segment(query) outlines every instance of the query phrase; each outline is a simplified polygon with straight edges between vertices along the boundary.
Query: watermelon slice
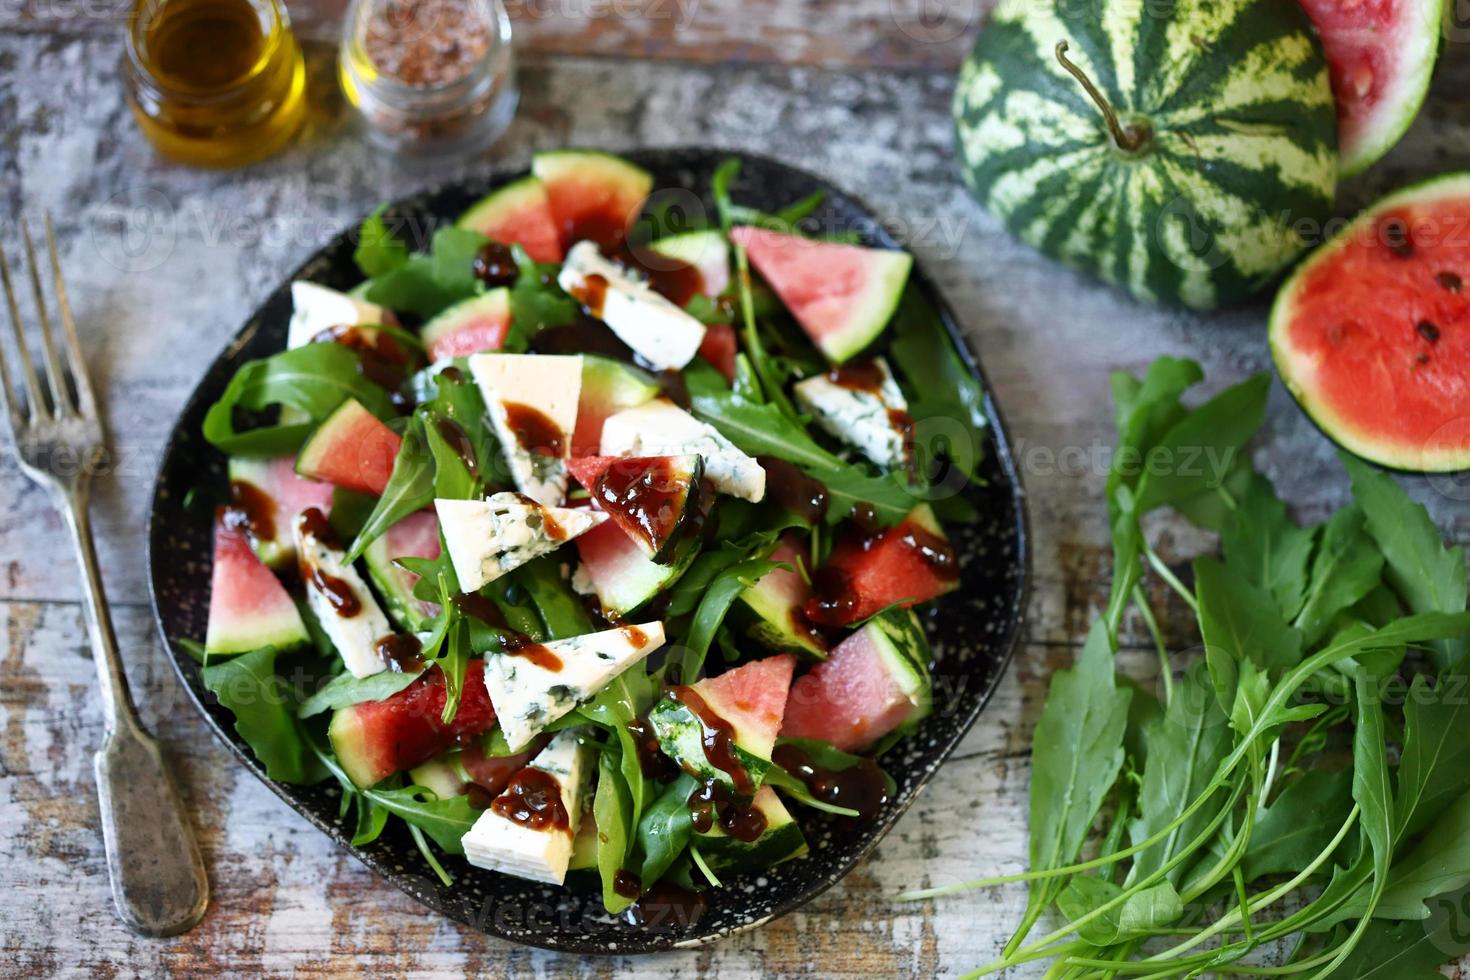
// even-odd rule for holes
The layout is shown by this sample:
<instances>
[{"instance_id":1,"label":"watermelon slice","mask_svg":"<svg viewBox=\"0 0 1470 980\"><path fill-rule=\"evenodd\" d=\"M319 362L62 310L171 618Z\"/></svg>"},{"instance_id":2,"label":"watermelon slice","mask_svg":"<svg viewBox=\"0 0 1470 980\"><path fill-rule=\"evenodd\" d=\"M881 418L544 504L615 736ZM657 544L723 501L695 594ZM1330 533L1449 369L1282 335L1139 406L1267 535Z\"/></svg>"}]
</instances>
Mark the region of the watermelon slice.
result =
<instances>
[{"instance_id":1,"label":"watermelon slice","mask_svg":"<svg viewBox=\"0 0 1470 980\"><path fill-rule=\"evenodd\" d=\"M422 328L421 337L430 360L436 362L444 359L500 349L509 330L511 319L510 292L505 288L496 288L476 297L456 303L433 318Z\"/></svg>"},{"instance_id":2,"label":"watermelon slice","mask_svg":"<svg viewBox=\"0 0 1470 980\"><path fill-rule=\"evenodd\" d=\"M671 565L659 564L652 561L638 542L615 521L608 520L575 539L581 563L573 583L580 591L595 595L605 615L614 620L624 618L640 608L673 583L687 568L699 549L691 546Z\"/></svg>"},{"instance_id":3,"label":"watermelon slice","mask_svg":"<svg viewBox=\"0 0 1470 980\"><path fill-rule=\"evenodd\" d=\"M568 470L589 492L596 506L611 517L640 547L649 558L658 564L669 565L675 562L679 546L700 523L701 480L703 473L703 459L697 454L673 456L637 457L580 457L569 461Z\"/></svg>"},{"instance_id":4,"label":"watermelon slice","mask_svg":"<svg viewBox=\"0 0 1470 980\"><path fill-rule=\"evenodd\" d=\"M720 231L709 230L693 232L667 237L632 250L635 263L649 274L652 285L682 307L696 294L714 299L724 293L730 282L730 257L728 241Z\"/></svg>"},{"instance_id":5,"label":"watermelon slice","mask_svg":"<svg viewBox=\"0 0 1470 980\"><path fill-rule=\"evenodd\" d=\"M1375 162L1397 143L1414 120L1425 97L1439 50L1443 0L1372 0L1368 2L1344 2L1340 0L1300 0L1319 33L1328 65L1338 113L1341 176L1354 176Z\"/></svg>"},{"instance_id":6,"label":"watermelon slice","mask_svg":"<svg viewBox=\"0 0 1470 980\"><path fill-rule=\"evenodd\" d=\"M291 527L297 515L311 508L330 514L333 492L333 485L301 477L295 470L296 460L294 456L273 458L230 457L228 465L232 514L237 516L257 555L272 568L288 567L296 557Z\"/></svg>"},{"instance_id":7,"label":"watermelon slice","mask_svg":"<svg viewBox=\"0 0 1470 980\"><path fill-rule=\"evenodd\" d=\"M787 564L791 569L777 568L767 573L740 594L736 608L737 617L742 621L746 633L759 643L774 650L802 653L819 658L827 656L828 642L807 618L805 608L812 590L800 571L809 563L801 538L791 533L782 537L778 547L768 556L771 561Z\"/></svg>"},{"instance_id":8,"label":"watermelon slice","mask_svg":"<svg viewBox=\"0 0 1470 980\"><path fill-rule=\"evenodd\" d=\"M652 376L640 369L609 358L593 355L583 355L582 380L571 453L573 457L597 455L600 450L602 427L607 418L624 409L644 404L658 395L660 388Z\"/></svg>"},{"instance_id":9,"label":"watermelon slice","mask_svg":"<svg viewBox=\"0 0 1470 980\"><path fill-rule=\"evenodd\" d=\"M920 503L901 523L874 536L852 533L840 539L823 567L813 577L813 597L806 605L807 618L823 627L840 627L859 622L892 605L910 606L936 598L958 587L958 564L929 505Z\"/></svg>"},{"instance_id":10,"label":"watermelon slice","mask_svg":"<svg viewBox=\"0 0 1470 980\"><path fill-rule=\"evenodd\" d=\"M420 576L394 564L395 558L412 557L434 560L439 557L441 550L438 518L434 510L430 508L407 515L371 542L363 554L370 576L385 601L388 613L400 627L413 630L423 629L439 611L439 605L415 598L412 591Z\"/></svg>"},{"instance_id":11,"label":"watermelon slice","mask_svg":"<svg viewBox=\"0 0 1470 980\"><path fill-rule=\"evenodd\" d=\"M738 345L735 328L729 324L718 323L706 325L706 331L697 354L721 372L729 381L733 382L736 372Z\"/></svg>"},{"instance_id":12,"label":"watermelon slice","mask_svg":"<svg viewBox=\"0 0 1470 980\"><path fill-rule=\"evenodd\" d=\"M417 766L450 747L456 740L486 732L495 724L495 714L485 686L483 661L471 661L466 672L460 704L451 724L441 722L446 699L444 677L438 667L432 667L402 691L382 701L364 702L335 710L328 731L334 752L345 771L357 787L367 788L394 773Z\"/></svg>"},{"instance_id":13,"label":"watermelon slice","mask_svg":"<svg viewBox=\"0 0 1470 980\"><path fill-rule=\"evenodd\" d=\"M1470 172L1439 178L1407 189L1381 201L1306 260L1280 289L1271 315L1270 336L1274 357L1283 382L1318 425L1341 446L1367 459L1395 468L1428 472L1470 469L1470 237L1452 231L1470 227Z\"/></svg>"},{"instance_id":14,"label":"watermelon slice","mask_svg":"<svg viewBox=\"0 0 1470 980\"><path fill-rule=\"evenodd\" d=\"M891 318L901 298L913 261L907 253L816 240L743 225L732 230L730 238L746 249L751 263L783 302L819 349L831 360L839 363L853 357L876 339Z\"/></svg>"},{"instance_id":15,"label":"watermelon slice","mask_svg":"<svg viewBox=\"0 0 1470 980\"><path fill-rule=\"evenodd\" d=\"M535 154L532 172L544 185L563 250L580 241L592 240L605 255L613 255L621 248L628 228L636 218L653 185L652 175L619 157L598 151L564 150Z\"/></svg>"},{"instance_id":16,"label":"watermelon slice","mask_svg":"<svg viewBox=\"0 0 1470 980\"><path fill-rule=\"evenodd\" d=\"M928 666L930 653L920 625L912 613L892 611L876 618L835 647L829 659L813 668L793 683L784 711L780 736L823 740L846 752L859 751L906 726L910 727L927 714L932 700Z\"/></svg>"},{"instance_id":17,"label":"watermelon slice","mask_svg":"<svg viewBox=\"0 0 1470 980\"><path fill-rule=\"evenodd\" d=\"M560 262L564 254L545 186L534 175L513 182L483 198L464 213L457 222L458 226L474 231L502 244L519 244L534 261L551 263Z\"/></svg>"},{"instance_id":18,"label":"watermelon slice","mask_svg":"<svg viewBox=\"0 0 1470 980\"><path fill-rule=\"evenodd\" d=\"M450 750L412 769L409 776L415 784L433 790L442 800L463 794L472 784L478 786L491 796L498 796L505 788L512 776L530 763L552 737L548 734L536 737L526 751L506 756L490 756L472 742Z\"/></svg>"},{"instance_id":19,"label":"watermelon slice","mask_svg":"<svg viewBox=\"0 0 1470 980\"><path fill-rule=\"evenodd\" d=\"M225 508L216 513L213 565L205 647L207 654L228 655L269 647L284 649L306 642L308 635L296 605L282 584L254 553L245 533L234 524Z\"/></svg>"},{"instance_id":20,"label":"watermelon slice","mask_svg":"<svg viewBox=\"0 0 1470 980\"><path fill-rule=\"evenodd\" d=\"M379 496L386 487L402 440L357 401L349 398L319 425L301 449L296 466L299 474L350 490Z\"/></svg>"},{"instance_id":21,"label":"watermelon slice","mask_svg":"<svg viewBox=\"0 0 1470 980\"><path fill-rule=\"evenodd\" d=\"M673 689L651 709L647 720L659 738L661 750L697 778L717 780L731 785L744 796L754 792L769 769L772 751L782 723L796 660L793 654L781 654L745 664L718 676ZM705 751L713 731L721 728L729 732L729 760L717 759L717 751Z\"/></svg>"}]
</instances>

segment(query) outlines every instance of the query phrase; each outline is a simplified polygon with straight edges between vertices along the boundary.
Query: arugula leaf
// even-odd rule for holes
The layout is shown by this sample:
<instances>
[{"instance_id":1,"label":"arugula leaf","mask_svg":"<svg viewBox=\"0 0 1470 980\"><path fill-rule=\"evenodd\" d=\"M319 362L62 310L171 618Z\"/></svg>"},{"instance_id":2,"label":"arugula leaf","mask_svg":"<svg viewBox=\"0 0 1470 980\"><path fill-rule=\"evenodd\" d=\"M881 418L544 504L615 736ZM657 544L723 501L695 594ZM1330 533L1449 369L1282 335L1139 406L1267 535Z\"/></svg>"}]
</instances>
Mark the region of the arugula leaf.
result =
<instances>
[{"instance_id":1,"label":"arugula leaf","mask_svg":"<svg viewBox=\"0 0 1470 980\"><path fill-rule=\"evenodd\" d=\"M1333 839L1352 803L1350 772L1313 769L1286 787L1273 803L1259 811L1242 863L1245 879L1251 881L1267 875L1296 873L1309 864Z\"/></svg>"},{"instance_id":2,"label":"arugula leaf","mask_svg":"<svg viewBox=\"0 0 1470 980\"><path fill-rule=\"evenodd\" d=\"M1263 423L1270 376L1262 373L1224 390L1180 419L1144 455L1143 471L1137 483L1138 509L1140 513L1187 498L1205 489L1220 485L1235 457Z\"/></svg>"},{"instance_id":3,"label":"arugula leaf","mask_svg":"<svg viewBox=\"0 0 1470 980\"><path fill-rule=\"evenodd\" d=\"M1221 532L1221 546L1227 565L1270 594L1284 618L1291 620L1300 611L1308 581L1307 569L1316 535L1315 528L1301 528L1288 516L1286 504L1278 499L1269 480L1259 475L1253 477L1233 516Z\"/></svg>"},{"instance_id":4,"label":"arugula leaf","mask_svg":"<svg viewBox=\"0 0 1470 980\"><path fill-rule=\"evenodd\" d=\"M1400 837L1418 834L1435 819L1449 803L1470 789L1470 738L1465 737L1470 728L1470 676L1457 670L1444 673L1434 684L1422 674L1413 680L1404 703L1405 729L1398 770L1395 802Z\"/></svg>"},{"instance_id":5,"label":"arugula leaf","mask_svg":"<svg viewBox=\"0 0 1470 980\"><path fill-rule=\"evenodd\" d=\"M710 583L704 592L682 647L670 658L670 662L677 665L679 679L691 679L698 677L716 632L734 601L748 588L769 572L777 568L791 568L787 564L762 559L746 559L720 572Z\"/></svg>"},{"instance_id":6,"label":"arugula leaf","mask_svg":"<svg viewBox=\"0 0 1470 980\"><path fill-rule=\"evenodd\" d=\"M1203 380L1203 373L1199 365L1192 360L1163 357L1151 363L1141 382L1122 372L1116 372L1110 377L1115 406L1115 422L1118 434L1118 445L1110 465L1106 494L1110 504L1115 503L1118 487L1136 487L1147 451L1185 414L1179 399L1185 391Z\"/></svg>"},{"instance_id":7,"label":"arugula leaf","mask_svg":"<svg viewBox=\"0 0 1470 980\"><path fill-rule=\"evenodd\" d=\"M1465 930L1465 911L1470 908L1470 889L1433 899L1429 921L1374 922L1364 932L1355 949L1329 976L1330 980L1440 980L1440 964L1452 961L1470 951L1470 933Z\"/></svg>"},{"instance_id":8,"label":"arugula leaf","mask_svg":"<svg viewBox=\"0 0 1470 980\"><path fill-rule=\"evenodd\" d=\"M337 675L306 699L296 710L297 718L308 718L326 711L364 702L384 700L405 689L418 679L419 672L384 671L365 677L358 677L346 672Z\"/></svg>"},{"instance_id":9,"label":"arugula leaf","mask_svg":"<svg viewBox=\"0 0 1470 980\"><path fill-rule=\"evenodd\" d=\"M413 786L397 789L369 789L361 792L367 799L425 833L446 853L458 855L463 853L461 838L473 825L480 814L470 805L468 796L463 795L441 800L424 787Z\"/></svg>"},{"instance_id":10,"label":"arugula leaf","mask_svg":"<svg viewBox=\"0 0 1470 980\"><path fill-rule=\"evenodd\" d=\"M1374 911L1376 918L1423 919L1431 913L1425 902L1435 896L1451 891L1457 891L1470 885L1470 792L1457 798L1444 809L1414 848L1394 863L1380 901Z\"/></svg>"},{"instance_id":11,"label":"arugula leaf","mask_svg":"<svg viewBox=\"0 0 1470 980\"><path fill-rule=\"evenodd\" d=\"M348 551L346 561L355 562L374 541L400 520L432 504L435 494L436 465L429 446L422 416L417 413L410 418L397 454L389 480Z\"/></svg>"},{"instance_id":12,"label":"arugula leaf","mask_svg":"<svg viewBox=\"0 0 1470 980\"><path fill-rule=\"evenodd\" d=\"M453 294L467 298L481 291L481 285L474 275L473 263L477 254L490 240L477 232L455 226L447 226L435 231L431 247L434 278L443 289Z\"/></svg>"},{"instance_id":13,"label":"arugula leaf","mask_svg":"<svg viewBox=\"0 0 1470 980\"><path fill-rule=\"evenodd\" d=\"M1334 617L1366 596L1378 583L1382 574L1383 555L1363 529L1363 512L1355 506L1348 506L1334 513L1323 529L1320 544L1311 566L1311 574L1302 605L1294 624L1301 630L1306 644L1313 645L1325 635Z\"/></svg>"},{"instance_id":14,"label":"arugula leaf","mask_svg":"<svg viewBox=\"0 0 1470 980\"><path fill-rule=\"evenodd\" d=\"M463 692L464 680L472 653L469 641L469 628L463 617L456 614L454 606L450 605L440 610L447 624L442 653L435 661L442 672L445 680L446 698L441 717L442 724L449 725L457 713Z\"/></svg>"},{"instance_id":15,"label":"arugula leaf","mask_svg":"<svg viewBox=\"0 0 1470 980\"><path fill-rule=\"evenodd\" d=\"M513 573L517 584L524 588L545 624L550 639L555 640L594 632L594 626L581 601L572 591L560 574L560 560L554 555L546 555L522 566Z\"/></svg>"},{"instance_id":16,"label":"arugula leaf","mask_svg":"<svg viewBox=\"0 0 1470 980\"><path fill-rule=\"evenodd\" d=\"M424 424L423 431L428 448L433 460L434 474L433 497L454 500L469 500L478 498L477 481L457 449L449 444L437 425Z\"/></svg>"},{"instance_id":17,"label":"arugula leaf","mask_svg":"<svg viewBox=\"0 0 1470 980\"><path fill-rule=\"evenodd\" d=\"M1386 561L1385 575L1389 583L1413 612L1460 612L1466 609L1467 593L1466 555L1463 547L1446 548L1424 505L1413 503L1399 485L1388 475L1377 471L1344 451L1339 455L1350 476L1354 494L1365 516L1367 529L1380 548ZM1458 663L1470 647L1470 640L1464 637L1436 644L1436 663L1441 667Z\"/></svg>"},{"instance_id":18,"label":"arugula leaf","mask_svg":"<svg viewBox=\"0 0 1470 980\"><path fill-rule=\"evenodd\" d=\"M968 446L955 447L953 438L945 455L972 480L979 480L979 468L983 458L984 433L990 423L984 407L984 392L954 346L931 299L912 283L905 290L890 326L892 337L888 352L905 383L910 417L914 420L916 433L924 432L928 420L953 420L972 436Z\"/></svg>"},{"instance_id":19,"label":"arugula leaf","mask_svg":"<svg viewBox=\"0 0 1470 980\"><path fill-rule=\"evenodd\" d=\"M235 717L235 731L248 745L271 779L292 783L307 783L307 767L291 701L286 685L276 673L277 649L268 647L246 653L203 668L201 674L203 684Z\"/></svg>"},{"instance_id":20,"label":"arugula leaf","mask_svg":"<svg viewBox=\"0 0 1470 980\"><path fill-rule=\"evenodd\" d=\"M633 899L621 895L615 888L615 877L624 867L632 841L633 818L629 818L633 808L619 769L623 753L616 743L611 743L598 757L599 774L593 802L592 815L597 827L597 865L602 884L603 903L607 913L616 915L632 904Z\"/></svg>"},{"instance_id":21,"label":"arugula leaf","mask_svg":"<svg viewBox=\"0 0 1470 980\"><path fill-rule=\"evenodd\" d=\"M637 827L637 846L643 856L640 878L645 889L663 877L687 847L693 833L691 812L688 805L688 799L698 785L692 776L682 773L679 778L668 785L639 821Z\"/></svg>"},{"instance_id":22,"label":"arugula leaf","mask_svg":"<svg viewBox=\"0 0 1470 980\"><path fill-rule=\"evenodd\" d=\"M1115 683L1112 648L1100 624L1095 624L1073 668L1058 672L1052 679L1049 693L1033 737L1033 770L1030 791L1030 867L1034 870L1053 869L1074 860L1123 763L1123 735L1132 691ZM1024 935L1061 889L1060 882L1042 878L1031 883L1027 909L1018 935Z\"/></svg>"},{"instance_id":23,"label":"arugula leaf","mask_svg":"<svg viewBox=\"0 0 1470 980\"><path fill-rule=\"evenodd\" d=\"M437 264L431 255L415 253L404 263L368 281L363 292L365 300L396 310L408 312L428 320L461 299L468 298L469 294L445 288L437 276Z\"/></svg>"},{"instance_id":24,"label":"arugula leaf","mask_svg":"<svg viewBox=\"0 0 1470 980\"><path fill-rule=\"evenodd\" d=\"M1183 904L1175 888L1167 881L1161 881L1132 895L1120 905L1079 927L1076 932L1081 939L1096 946L1108 946L1149 935L1150 930L1164 927L1178 920L1183 914ZM1123 888L1099 877L1080 875L1071 879L1057 897L1058 908L1067 919L1076 920L1123 894Z\"/></svg>"},{"instance_id":25,"label":"arugula leaf","mask_svg":"<svg viewBox=\"0 0 1470 980\"><path fill-rule=\"evenodd\" d=\"M1222 708L1232 704L1234 697L1234 665L1248 660L1263 669L1279 671L1295 665L1301 659L1302 635L1284 621L1270 596L1215 559L1205 557L1195 560L1194 568L1199 624L1217 694Z\"/></svg>"},{"instance_id":26,"label":"arugula leaf","mask_svg":"<svg viewBox=\"0 0 1470 980\"><path fill-rule=\"evenodd\" d=\"M519 270L517 281L510 291L511 326L501 350L519 354L527 351L531 340L544 329L574 322L581 306L556 285L557 264L538 264L528 256L520 245L511 248Z\"/></svg>"},{"instance_id":27,"label":"arugula leaf","mask_svg":"<svg viewBox=\"0 0 1470 980\"><path fill-rule=\"evenodd\" d=\"M872 506L875 524L882 527L889 527L901 522L921 501L899 476L892 474L877 476L870 475L860 466L850 464L834 469L804 468L808 475L821 482L828 489L828 507L826 523L834 524L850 515L859 503Z\"/></svg>"},{"instance_id":28,"label":"arugula leaf","mask_svg":"<svg viewBox=\"0 0 1470 980\"><path fill-rule=\"evenodd\" d=\"M353 257L355 263L364 276L373 277L382 275L406 263L409 257L409 248L389 228L383 216L388 206L384 203L379 205L360 225Z\"/></svg>"},{"instance_id":29,"label":"arugula leaf","mask_svg":"<svg viewBox=\"0 0 1470 980\"><path fill-rule=\"evenodd\" d=\"M754 402L731 391L719 394L694 395L692 399L693 414L712 425L740 449L751 455L770 455L804 467L825 470L842 469L843 461L817 444L804 428L786 416L774 404Z\"/></svg>"}]
</instances>

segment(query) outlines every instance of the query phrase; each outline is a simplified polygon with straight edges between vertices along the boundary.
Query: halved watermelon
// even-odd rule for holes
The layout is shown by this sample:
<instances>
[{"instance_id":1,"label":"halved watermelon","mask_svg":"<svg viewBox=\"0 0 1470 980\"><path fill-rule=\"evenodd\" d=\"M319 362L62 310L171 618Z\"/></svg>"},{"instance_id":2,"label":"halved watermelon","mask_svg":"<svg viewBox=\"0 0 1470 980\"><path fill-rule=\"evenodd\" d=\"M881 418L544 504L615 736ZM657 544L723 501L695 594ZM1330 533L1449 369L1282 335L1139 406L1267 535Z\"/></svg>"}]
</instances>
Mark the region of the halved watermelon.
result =
<instances>
[{"instance_id":1,"label":"halved watermelon","mask_svg":"<svg viewBox=\"0 0 1470 980\"><path fill-rule=\"evenodd\" d=\"M864 749L883 737L917 722L928 713L932 702L928 665L930 652L919 622L911 612L890 611L879 616L839 644L824 663L816 665L791 686L780 734L784 737L818 739L850 752Z\"/></svg>"},{"instance_id":2,"label":"halved watermelon","mask_svg":"<svg viewBox=\"0 0 1470 980\"><path fill-rule=\"evenodd\" d=\"M412 591L420 576L393 564L396 558L411 557L433 560L439 557L441 550L438 518L434 510L430 508L407 515L373 541L363 553L370 576L385 601L388 613L400 627L415 630L422 629L439 611L438 605L415 598Z\"/></svg>"},{"instance_id":3,"label":"halved watermelon","mask_svg":"<svg viewBox=\"0 0 1470 980\"><path fill-rule=\"evenodd\" d=\"M805 606L811 595L811 588L800 570L809 564L800 538L794 534L786 534L768 559L789 565L790 569L777 568L767 573L742 592L733 611L750 637L770 649L802 653L819 658L827 656L828 642L807 618Z\"/></svg>"},{"instance_id":4,"label":"halved watermelon","mask_svg":"<svg viewBox=\"0 0 1470 980\"><path fill-rule=\"evenodd\" d=\"M648 719L659 739L661 750L698 779L712 779L731 784L741 794L753 793L769 770L772 750L780 730L796 661L793 654L781 654L745 664L718 676L673 689L651 709ZM720 760L716 751L706 751L706 743L723 741L712 735L718 728L729 731L729 760Z\"/></svg>"},{"instance_id":5,"label":"halved watermelon","mask_svg":"<svg viewBox=\"0 0 1470 980\"><path fill-rule=\"evenodd\" d=\"M1329 70L1338 113L1341 176L1354 176L1375 162L1396 144L1410 126L1422 105L1438 54L1444 0L1371 0L1362 3L1339 0L1300 0L1321 38Z\"/></svg>"},{"instance_id":6,"label":"halved watermelon","mask_svg":"<svg viewBox=\"0 0 1470 980\"><path fill-rule=\"evenodd\" d=\"M640 547L649 558L658 564L669 565L675 562L679 547L692 529L699 524L703 460L697 453L677 456L636 457L578 457L567 462L569 471L589 492L596 507L609 515Z\"/></svg>"},{"instance_id":7,"label":"halved watermelon","mask_svg":"<svg viewBox=\"0 0 1470 980\"><path fill-rule=\"evenodd\" d=\"M1424 472L1470 469L1470 237L1453 231L1470 227L1470 172L1418 184L1381 201L1306 260L1280 289L1271 315L1270 344L1283 382L1318 425L1345 449L1386 466Z\"/></svg>"},{"instance_id":8,"label":"halved watermelon","mask_svg":"<svg viewBox=\"0 0 1470 980\"><path fill-rule=\"evenodd\" d=\"M254 553L244 532L233 523L222 507L216 514L213 564L205 646L206 653L222 655L241 653L267 647L284 649L306 642L308 635L296 605L282 584Z\"/></svg>"},{"instance_id":9,"label":"halved watermelon","mask_svg":"<svg viewBox=\"0 0 1470 980\"><path fill-rule=\"evenodd\" d=\"M895 312L910 273L912 258L906 253L816 240L743 225L732 230L731 239L746 249L751 263L783 302L816 345L830 360L841 363L860 352L876 339Z\"/></svg>"},{"instance_id":10,"label":"halved watermelon","mask_svg":"<svg viewBox=\"0 0 1470 980\"><path fill-rule=\"evenodd\" d=\"M500 349L509 330L511 319L510 292L505 288L497 288L475 297L454 304L423 325L420 335L430 360L436 362L444 359Z\"/></svg>"},{"instance_id":11,"label":"halved watermelon","mask_svg":"<svg viewBox=\"0 0 1470 980\"><path fill-rule=\"evenodd\" d=\"M593 240L604 254L612 255L621 248L629 227L636 218L653 185L652 175L620 157L598 151L562 150L535 154L532 165L533 174L544 184L563 250L580 241Z\"/></svg>"},{"instance_id":12,"label":"halved watermelon","mask_svg":"<svg viewBox=\"0 0 1470 980\"><path fill-rule=\"evenodd\" d=\"M738 348L736 329L730 324L717 323L706 325L706 331L697 354L719 370L728 380L733 382L736 372Z\"/></svg>"},{"instance_id":13,"label":"halved watermelon","mask_svg":"<svg viewBox=\"0 0 1470 980\"><path fill-rule=\"evenodd\" d=\"M441 721L446 698L444 677L438 667L432 667L405 689L387 699L342 707L334 712L328 732L336 757L354 784L364 789L399 771L416 767L451 746L456 740L488 731L495 723L495 715L484 682L484 663L479 660L469 662L458 710L449 726Z\"/></svg>"},{"instance_id":14,"label":"halved watermelon","mask_svg":"<svg viewBox=\"0 0 1470 980\"><path fill-rule=\"evenodd\" d=\"M955 556L928 504L919 504L901 523L874 536L852 532L838 541L825 564L813 577L813 595L806 608L808 619L821 626L840 627L861 621L894 604L906 607L936 598L958 587L958 567Z\"/></svg>"},{"instance_id":15,"label":"halved watermelon","mask_svg":"<svg viewBox=\"0 0 1470 980\"><path fill-rule=\"evenodd\" d=\"M561 262L564 254L545 186L536 176L530 176L513 182L483 198L464 213L457 222L458 226L474 231L502 244L520 244L531 258L538 262Z\"/></svg>"},{"instance_id":16,"label":"halved watermelon","mask_svg":"<svg viewBox=\"0 0 1470 980\"><path fill-rule=\"evenodd\" d=\"M583 355L582 380L571 453L573 457L598 455L600 449L602 428L606 419L617 412L646 403L658 395L660 388L653 377L639 368L608 358L595 355Z\"/></svg>"},{"instance_id":17,"label":"halved watermelon","mask_svg":"<svg viewBox=\"0 0 1470 980\"><path fill-rule=\"evenodd\" d=\"M658 564L651 560L640 545L616 521L608 520L577 538L576 543L581 562L574 585L596 596L606 617L616 620L624 618L640 608L673 583L686 570L699 549L690 546L673 565Z\"/></svg>"},{"instance_id":18,"label":"halved watermelon","mask_svg":"<svg viewBox=\"0 0 1470 980\"><path fill-rule=\"evenodd\" d=\"M262 561L274 568L287 566L294 561L295 549L291 526L297 515L310 508L315 508L329 515L333 496L333 485L301 477L295 470L295 456L273 458L231 457L228 464L232 513L238 516L253 548Z\"/></svg>"},{"instance_id":19,"label":"halved watermelon","mask_svg":"<svg viewBox=\"0 0 1470 980\"><path fill-rule=\"evenodd\" d=\"M388 483L402 439L354 399L349 398L319 425L301 449L296 466L297 472L304 476L324 481L346 489L379 496Z\"/></svg>"}]
</instances>

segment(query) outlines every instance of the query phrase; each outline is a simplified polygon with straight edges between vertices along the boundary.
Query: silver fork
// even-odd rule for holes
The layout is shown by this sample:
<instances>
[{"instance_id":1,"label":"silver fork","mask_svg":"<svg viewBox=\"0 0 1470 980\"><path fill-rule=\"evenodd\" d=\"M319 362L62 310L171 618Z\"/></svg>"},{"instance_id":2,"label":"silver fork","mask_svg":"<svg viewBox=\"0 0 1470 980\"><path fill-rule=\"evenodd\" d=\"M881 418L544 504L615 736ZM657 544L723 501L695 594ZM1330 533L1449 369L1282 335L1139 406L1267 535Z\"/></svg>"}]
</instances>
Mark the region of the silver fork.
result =
<instances>
[{"instance_id":1,"label":"silver fork","mask_svg":"<svg viewBox=\"0 0 1470 980\"><path fill-rule=\"evenodd\" d=\"M155 740L145 730L132 703L109 614L93 544L87 508L90 478L106 458L103 432L60 270L50 214L45 217L46 242L63 340L58 351L42 287L42 276L27 223L20 223L34 297L44 363L45 393L29 354L7 260L0 250L0 275L14 331L24 395L19 399L0 344L0 386L23 472L49 494L68 525L83 573L86 619L98 675L106 725L105 741L94 758L102 827L114 900L119 915L128 926L144 935L169 936L189 930L201 919L208 902L208 884L203 862L176 786Z\"/></svg>"}]
</instances>

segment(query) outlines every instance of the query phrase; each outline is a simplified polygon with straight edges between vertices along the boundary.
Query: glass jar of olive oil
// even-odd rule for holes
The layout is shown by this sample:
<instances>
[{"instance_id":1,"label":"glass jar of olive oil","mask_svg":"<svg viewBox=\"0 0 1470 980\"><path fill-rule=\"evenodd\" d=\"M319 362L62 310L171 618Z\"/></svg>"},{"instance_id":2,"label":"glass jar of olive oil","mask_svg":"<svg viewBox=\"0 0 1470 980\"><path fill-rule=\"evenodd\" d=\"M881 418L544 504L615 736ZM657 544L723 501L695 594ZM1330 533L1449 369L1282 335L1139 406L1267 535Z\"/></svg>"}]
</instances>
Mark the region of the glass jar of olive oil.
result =
<instances>
[{"instance_id":1,"label":"glass jar of olive oil","mask_svg":"<svg viewBox=\"0 0 1470 980\"><path fill-rule=\"evenodd\" d=\"M302 55L280 0L137 0L129 25L124 66L132 111L144 133L165 156L189 164L216 167L240 166L267 157L282 148L297 131L305 113L305 73Z\"/></svg>"}]
</instances>

